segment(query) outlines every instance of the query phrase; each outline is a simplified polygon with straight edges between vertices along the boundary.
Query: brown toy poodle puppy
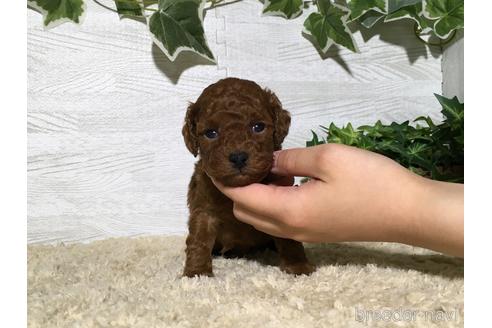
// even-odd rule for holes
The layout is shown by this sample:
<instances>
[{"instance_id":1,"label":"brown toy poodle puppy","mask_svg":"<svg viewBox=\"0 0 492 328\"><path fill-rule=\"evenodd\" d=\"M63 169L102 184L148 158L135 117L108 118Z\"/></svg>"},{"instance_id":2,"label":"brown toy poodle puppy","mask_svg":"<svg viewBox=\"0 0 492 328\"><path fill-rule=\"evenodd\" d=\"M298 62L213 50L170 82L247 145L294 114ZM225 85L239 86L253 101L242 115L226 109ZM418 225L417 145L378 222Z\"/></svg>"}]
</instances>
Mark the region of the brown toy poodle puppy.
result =
<instances>
[{"instance_id":1,"label":"brown toy poodle puppy","mask_svg":"<svg viewBox=\"0 0 492 328\"><path fill-rule=\"evenodd\" d=\"M252 226L237 220L233 213L233 203L218 190L212 182L210 177L227 186L242 186L257 182L265 182L271 168L274 151L281 149L281 144L288 132L290 121L290 114L283 109L279 100L271 91L263 89L254 82L235 78L227 78L207 87L194 104L190 104L186 114L185 123L182 131L187 148L194 156L201 155L189 184L188 201L190 215L188 224L189 232L186 242L186 261L184 271L184 276L206 275L213 276L212 265L212 254L241 256L251 251L268 248L275 248L280 256L280 268L287 273L296 274L310 274L315 268L307 261L302 243L293 240L274 237L257 230Z\"/></svg>"}]
</instances>

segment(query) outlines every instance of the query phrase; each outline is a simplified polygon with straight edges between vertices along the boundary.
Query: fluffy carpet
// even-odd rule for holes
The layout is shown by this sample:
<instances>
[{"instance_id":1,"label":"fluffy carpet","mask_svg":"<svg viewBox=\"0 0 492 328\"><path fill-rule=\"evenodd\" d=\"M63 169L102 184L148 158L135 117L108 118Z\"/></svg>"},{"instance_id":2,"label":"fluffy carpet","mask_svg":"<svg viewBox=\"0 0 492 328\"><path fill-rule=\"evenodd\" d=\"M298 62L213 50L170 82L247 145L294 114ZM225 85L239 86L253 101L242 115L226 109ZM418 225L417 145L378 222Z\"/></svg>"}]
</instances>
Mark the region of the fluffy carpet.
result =
<instances>
[{"instance_id":1,"label":"fluffy carpet","mask_svg":"<svg viewBox=\"0 0 492 328\"><path fill-rule=\"evenodd\" d=\"M306 245L306 252L311 261L317 265L317 271L310 276L291 276L278 270L276 253L269 251L258 254L252 259L234 259L214 258L213 262L215 277L181 278L184 259L184 237L117 238L85 244L57 245L28 245L28 327L289 327L391 327L398 326L421 327L463 327L463 261L404 245L381 243L355 243Z\"/></svg>"}]
</instances>

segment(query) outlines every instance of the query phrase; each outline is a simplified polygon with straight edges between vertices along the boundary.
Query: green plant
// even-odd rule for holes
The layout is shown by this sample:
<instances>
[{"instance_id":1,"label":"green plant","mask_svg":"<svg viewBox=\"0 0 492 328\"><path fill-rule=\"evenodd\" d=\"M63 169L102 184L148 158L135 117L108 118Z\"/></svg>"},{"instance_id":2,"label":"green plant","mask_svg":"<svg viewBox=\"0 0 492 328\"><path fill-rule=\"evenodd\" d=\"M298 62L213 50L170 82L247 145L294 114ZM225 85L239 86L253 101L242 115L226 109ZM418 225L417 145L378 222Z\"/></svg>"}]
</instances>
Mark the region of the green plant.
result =
<instances>
[{"instance_id":1,"label":"green plant","mask_svg":"<svg viewBox=\"0 0 492 328\"><path fill-rule=\"evenodd\" d=\"M305 143L307 147L327 143L339 143L357 147L379 153L391 158L418 174L438 180L457 182L464 182L463 168L464 164L464 104L460 103L456 97L449 99L436 94L437 98L442 106L443 122L437 125L428 117L419 117L413 122L423 122L424 126L419 124L414 127L407 121L400 123L393 122L387 126L378 121L373 125L365 125L354 129L349 122L346 126L338 127L332 123L327 127L320 126L326 135L324 139L312 131L313 139Z\"/></svg>"},{"instance_id":2,"label":"green plant","mask_svg":"<svg viewBox=\"0 0 492 328\"><path fill-rule=\"evenodd\" d=\"M312 43L325 53L331 45L335 44L357 52L357 47L348 24L354 22L370 28L380 21L387 22L402 19L411 19L415 21L415 31L418 36L423 34L430 33L443 40L451 40L457 29L464 28L464 0L347 0L346 4L339 4L331 0L316 0L312 1L296 0L264 0L263 14L268 15L280 16L286 19L295 19L305 10L313 11L304 22L304 33L311 36ZM120 15L141 17L145 18L153 40L172 62L183 51L191 51L210 60L216 62L213 55L207 44L203 26L203 14L205 9L222 4L227 4L226 0L114 0L116 10ZM28 0L28 5L42 13L45 27L52 27L64 22L71 21L79 24L85 12L85 0Z\"/></svg>"}]
</instances>

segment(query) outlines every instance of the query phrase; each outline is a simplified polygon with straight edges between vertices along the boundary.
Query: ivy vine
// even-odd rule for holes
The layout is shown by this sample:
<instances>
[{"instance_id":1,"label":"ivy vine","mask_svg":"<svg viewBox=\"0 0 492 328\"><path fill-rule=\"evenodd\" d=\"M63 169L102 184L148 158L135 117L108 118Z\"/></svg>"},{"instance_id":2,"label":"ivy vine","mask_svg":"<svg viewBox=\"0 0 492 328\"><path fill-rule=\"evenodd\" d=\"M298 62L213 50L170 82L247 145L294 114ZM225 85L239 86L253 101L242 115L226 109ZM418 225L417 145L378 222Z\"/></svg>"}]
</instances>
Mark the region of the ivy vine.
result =
<instances>
[{"instance_id":1,"label":"ivy vine","mask_svg":"<svg viewBox=\"0 0 492 328\"><path fill-rule=\"evenodd\" d=\"M332 0L317 0L313 1L295 0L264 0L262 13L266 15L279 16L285 19L296 19L307 9L316 9L304 20L304 33L312 37L312 42L325 54L334 43L357 53L358 48L348 24L354 23L370 28L379 23L411 18L415 23L415 32L419 37L425 34L433 35L442 40L439 44L450 41L458 29L464 28L464 0L349 0L342 4L336 3ZM203 26L204 11L217 6L237 2L238 0L229 1L225 0L114 0L115 10L121 16L130 16L144 18L154 42L170 60L174 61L182 51L190 51L215 62L215 58L207 43ZM65 22L81 23L85 10L85 0L27 0L28 6L42 13L44 27L51 28Z\"/></svg>"}]
</instances>

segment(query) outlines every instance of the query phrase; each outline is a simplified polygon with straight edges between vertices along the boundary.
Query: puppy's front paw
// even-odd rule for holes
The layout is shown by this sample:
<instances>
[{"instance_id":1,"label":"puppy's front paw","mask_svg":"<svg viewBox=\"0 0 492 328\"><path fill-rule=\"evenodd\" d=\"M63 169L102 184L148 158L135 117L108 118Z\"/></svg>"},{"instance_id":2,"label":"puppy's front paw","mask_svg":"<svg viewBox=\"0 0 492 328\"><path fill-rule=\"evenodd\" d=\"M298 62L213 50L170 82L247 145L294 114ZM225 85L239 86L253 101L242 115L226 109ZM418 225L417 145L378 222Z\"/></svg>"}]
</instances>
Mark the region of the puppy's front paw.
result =
<instances>
[{"instance_id":1,"label":"puppy's front paw","mask_svg":"<svg viewBox=\"0 0 492 328\"><path fill-rule=\"evenodd\" d=\"M185 268L183 274L183 276L188 277L200 276L204 276L213 277L214 275L211 268L202 268L204 269L196 268Z\"/></svg>"},{"instance_id":2,"label":"puppy's front paw","mask_svg":"<svg viewBox=\"0 0 492 328\"><path fill-rule=\"evenodd\" d=\"M280 266L281 270L287 273L296 275L300 275L304 274L305 275L309 275L313 272L315 271L315 266L307 262L300 262L298 263L294 263L284 264Z\"/></svg>"}]
</instances>

